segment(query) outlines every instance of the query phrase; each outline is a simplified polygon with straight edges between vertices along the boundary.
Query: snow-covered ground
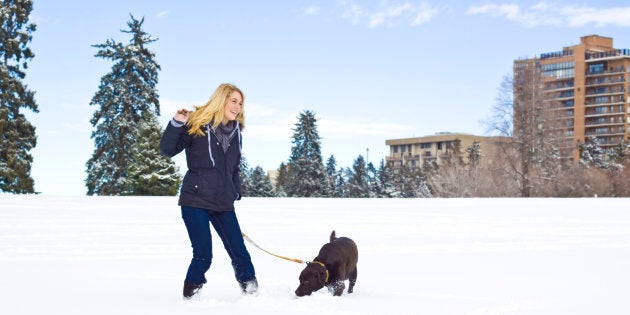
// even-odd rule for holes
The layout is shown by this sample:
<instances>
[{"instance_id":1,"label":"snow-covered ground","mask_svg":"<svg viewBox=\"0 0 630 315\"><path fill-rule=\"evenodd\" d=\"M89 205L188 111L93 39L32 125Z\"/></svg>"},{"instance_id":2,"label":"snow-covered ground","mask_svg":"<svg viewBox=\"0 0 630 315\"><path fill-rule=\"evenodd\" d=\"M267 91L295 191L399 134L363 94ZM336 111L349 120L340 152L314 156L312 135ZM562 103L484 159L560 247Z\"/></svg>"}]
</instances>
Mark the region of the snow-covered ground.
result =
<instances>
[{"instance_id":1,"label":"snow-covered ground","mask_svg":"<svg viewBox=\"0 0 630 315\"><path fill-rule=\"evenodd\" d=\"M313 259L334 228L339 236L353 237L359 248L358 279L354 294L333 297L323 289L308 297L296 298L294 294L303 265L279 259L249 245L261 288L259 296L242 296L234 279L230 264L222 245L215 239L213 266L207 274L208 282L197 299L185 302L181 297L181 289L191 250L175 197L76 197L0 195L0 314L340 314L630 314L630 199L268 199L246 198L236 204L243 231L264 248L277 254L303 259Z\"/></svg>"}]
</instances>

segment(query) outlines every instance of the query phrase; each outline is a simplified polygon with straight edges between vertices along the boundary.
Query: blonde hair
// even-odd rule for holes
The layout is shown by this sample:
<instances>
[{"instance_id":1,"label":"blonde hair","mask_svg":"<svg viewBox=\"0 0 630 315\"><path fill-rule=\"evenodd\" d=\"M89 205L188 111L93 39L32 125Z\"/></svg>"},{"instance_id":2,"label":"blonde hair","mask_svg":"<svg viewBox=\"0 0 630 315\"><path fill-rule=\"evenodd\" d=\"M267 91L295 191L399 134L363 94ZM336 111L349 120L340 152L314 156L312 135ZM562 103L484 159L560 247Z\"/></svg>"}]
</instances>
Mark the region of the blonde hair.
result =
<instances>
[{"instance_id":1,"label":"blonde hair","mask_svg":"<svg viewBox=\"0 0 630 315\"><path fill-rule=\"evenodd\" d=\"M241 95L243 103L240 113L237 115L236 119L239 123L239 127L242 131L244 128L244 93L235 85L224 83L219 85L210 98L203 106L195 106L195 110L191 113L187 122L189 129L188 134L196 136L201 136L205 135L202 126L212 123L212 128L216 129L223 119L225 114L224 111L226 99L236 90Z\"/></svg>"}]
</instances>

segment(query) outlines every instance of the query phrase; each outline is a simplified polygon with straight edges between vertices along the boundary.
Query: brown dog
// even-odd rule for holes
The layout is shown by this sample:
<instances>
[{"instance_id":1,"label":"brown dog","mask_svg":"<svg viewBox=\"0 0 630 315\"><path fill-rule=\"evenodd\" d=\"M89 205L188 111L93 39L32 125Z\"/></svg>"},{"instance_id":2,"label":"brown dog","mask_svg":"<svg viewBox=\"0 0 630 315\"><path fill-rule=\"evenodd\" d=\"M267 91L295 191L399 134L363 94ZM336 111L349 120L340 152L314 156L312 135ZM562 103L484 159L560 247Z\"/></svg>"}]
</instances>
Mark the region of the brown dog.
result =
<instances>
[{"instance_id":1,"label":"brown dog","mask_svg":"<svg viewBox=\"0 0 630 315\"><path fill-rule=\"evenodd\" d=\"M341 296L345 288L345 280L349 279L348 293L352 293L356 281L357 273L358 250L355 242L346 237L337 238L334 229L330 236L330 243L325 244L320 250L318 256L313 261L308 263L306 267L301 273L299 277L300 284L294 293L299 297L308 295L326 286L331 293L336 296Z\"/></svg>"}]
</instances>

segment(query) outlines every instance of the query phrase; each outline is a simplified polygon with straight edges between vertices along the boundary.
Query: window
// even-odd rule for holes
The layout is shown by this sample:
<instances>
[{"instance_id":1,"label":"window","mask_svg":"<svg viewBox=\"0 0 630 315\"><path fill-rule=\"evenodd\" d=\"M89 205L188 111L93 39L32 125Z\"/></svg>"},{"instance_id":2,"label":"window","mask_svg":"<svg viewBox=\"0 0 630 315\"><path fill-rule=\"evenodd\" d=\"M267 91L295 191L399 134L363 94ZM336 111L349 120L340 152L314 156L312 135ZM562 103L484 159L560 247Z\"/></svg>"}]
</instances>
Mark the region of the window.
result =
<instances>
[{"instance_id":1,"label":"window","mask_svg":"<svg viewBox=\"0 0 630 315\"><path fill-rule=\"evenodd\" d=\"M589 68L588 73L590 74L594 74L603 73L605 68L603 63L599 63L597 64L593 64L589 65Z\"/></svg>"}]
</instances>

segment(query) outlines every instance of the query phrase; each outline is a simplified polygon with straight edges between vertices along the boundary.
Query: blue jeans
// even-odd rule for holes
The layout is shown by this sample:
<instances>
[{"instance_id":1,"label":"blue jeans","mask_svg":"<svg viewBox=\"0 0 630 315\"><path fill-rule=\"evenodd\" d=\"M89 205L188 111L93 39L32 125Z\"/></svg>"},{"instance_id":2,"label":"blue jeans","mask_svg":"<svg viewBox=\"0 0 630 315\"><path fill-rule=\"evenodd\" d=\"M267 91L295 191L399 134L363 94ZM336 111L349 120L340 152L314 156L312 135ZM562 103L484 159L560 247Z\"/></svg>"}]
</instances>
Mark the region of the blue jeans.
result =
<instances>
[{"instance_id":1,"label":"blue jeans","mask_svg":"<svg viewBox=\"0 0 630 315\"><path fill-rule=\"evenodd\" d=\"M199 208L182 206L182 217L185 223L192 246L193 250L193 256L186 275L186 280L191 283L196 284L206 283L205 273L210 267L212 259L212 240L209 223L210 222L221 239L230 258L235 274L237 281L244 282L255 278L255 271L249 254L245 246L244 241L235 211L218 212Z\"/></svg>"}]
</instances>

